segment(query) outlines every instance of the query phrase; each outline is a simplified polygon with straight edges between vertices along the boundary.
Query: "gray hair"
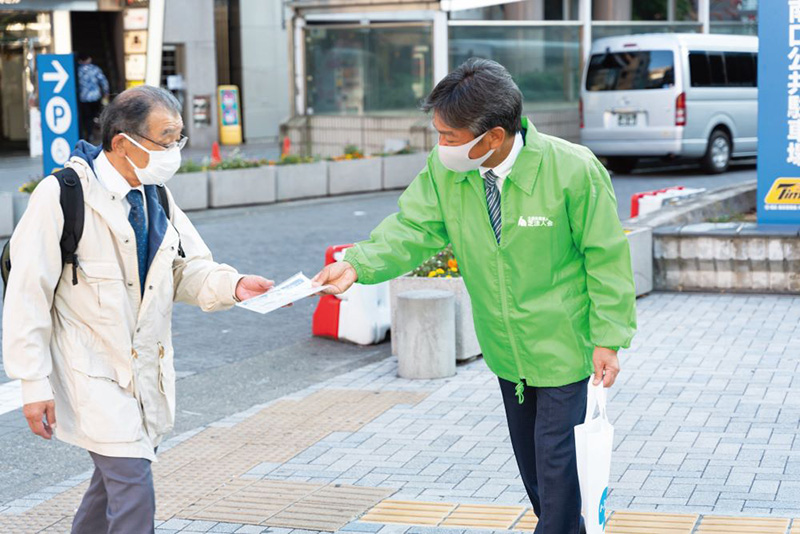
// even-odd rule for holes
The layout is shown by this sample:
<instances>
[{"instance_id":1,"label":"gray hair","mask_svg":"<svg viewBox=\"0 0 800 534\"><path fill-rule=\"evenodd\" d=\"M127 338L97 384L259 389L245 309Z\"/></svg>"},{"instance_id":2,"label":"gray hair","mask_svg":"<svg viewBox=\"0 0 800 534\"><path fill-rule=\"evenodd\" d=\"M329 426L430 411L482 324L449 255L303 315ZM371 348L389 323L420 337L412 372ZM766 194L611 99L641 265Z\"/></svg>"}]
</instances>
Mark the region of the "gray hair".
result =
<instances>
[{"instance_id":1,"label":"gray hair","mask_svg":"<svg viewBox=\"0 0 800 534\"><path fill-rule=\"evenodd\" d=\"M521 130L522 102L522 94L505 67L495 61L479 58L470 58L442 79L423 102L421 108L423 112L435 111L443 122L448 126L459 129L469 129L472 134L477 136L497 126L503 127L510 135Z\"/></svg>"},{"instance_id":2,"label":"gray hair","mask_svg":"<svg viewBox=\"0 0 800 534\"><path fill-rule=\"evenodd\" d=\"M144 133L143 129L147 127L149 117L151 112L156 109L163 109L181 115L182 110L180 104L173 94L163 88L145 85L141 85L127 90L119 94L105 109L100 118L102 137L102 146L105 151L112 151L112 138L121 133L140 135Z\"/></svg>"}]
</instances>

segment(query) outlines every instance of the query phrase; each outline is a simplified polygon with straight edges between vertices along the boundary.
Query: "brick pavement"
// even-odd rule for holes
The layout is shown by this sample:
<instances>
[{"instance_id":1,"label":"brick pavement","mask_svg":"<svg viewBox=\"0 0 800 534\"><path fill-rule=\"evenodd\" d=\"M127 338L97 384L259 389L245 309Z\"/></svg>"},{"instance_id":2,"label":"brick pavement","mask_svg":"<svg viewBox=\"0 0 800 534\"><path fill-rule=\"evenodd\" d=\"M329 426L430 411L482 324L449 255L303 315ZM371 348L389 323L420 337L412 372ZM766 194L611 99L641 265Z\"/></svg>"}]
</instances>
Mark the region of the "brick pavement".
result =
<instances>
[{"instance_id":1,"label":"brick pavement","mask_svg":"<svg viewBox=\"0 0 800 534\"><path fill-rule=\"evenodd\" d=\"M621 355L623 372L611 394L609 411L617 432L609 509L671 513L669 521L688 522L687 532L712 532L736 516L739 525L748 525L740 516L767 516L763 532L787 532L792 517L800 517L800 441L795 441L800 415L800 398L792 394L800 352L800 298L746 295L655 294L638 301L640 332L633 347ZM450 504L453 512L471 513L470 505L504 506L517 529L528 505L512 455L496 380L480 360L460 367L454 379L411 382L397 378L395 360L386 360L322 383L279 401L295 408L284 412L284 424L295 424L291 416L307 417L314 401L336 392L325 410L314 412L318 421L344 413L371 403L370 391L413 396L414 402L398 400L360 417L358 426L331 425L296 446L296 453L275 456L265 447L242 449L248 428L281 424L277 413L261 406L182 438L164 456L192 448L211 433L221 442L235 442L248 460L230 478L268 493L280 481L313 492L321 488L379 488L390 500ZM159 532L238 532L307 533L294 523L250 525L204 513L202 520L191 508L177 506L165 516L161 499ZM341 531L419 534L463 532L466 527L436 528L354 520ZM49 496L45 493L0 508L0 525ZM638 520L635 512L612 515L610 533L627 521ZM360 400L342 403L349 391ZM158 484L169 485L169 473ZM259 445L251 436L246 444ZM64 482L67 489L78 480ZM212 502L226 504L224 497Z\"/></svg>"}]
</instances>

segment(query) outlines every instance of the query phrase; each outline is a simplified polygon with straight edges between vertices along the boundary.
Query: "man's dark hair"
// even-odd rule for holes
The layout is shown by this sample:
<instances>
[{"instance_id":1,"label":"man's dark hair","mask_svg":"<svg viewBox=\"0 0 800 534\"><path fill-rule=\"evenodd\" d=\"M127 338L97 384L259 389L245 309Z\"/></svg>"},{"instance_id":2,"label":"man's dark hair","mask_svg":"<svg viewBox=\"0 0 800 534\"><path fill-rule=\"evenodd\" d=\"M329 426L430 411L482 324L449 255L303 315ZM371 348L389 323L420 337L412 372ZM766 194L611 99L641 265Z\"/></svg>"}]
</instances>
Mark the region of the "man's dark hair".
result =
<instances>
[{"instance_id":1,"label":"man's dark hair","mask_svg":"<svg viewBox=\"0 0 800 534\"><path fill-rule=\"evenodd\" d=\"M84 52L82 52L78 54L78 57L79 61L86 61L91 59L91 57L88 53Z\"/></svg>"},{"instance_id":2,"label":"man's dark hair","mask_svg":"<svg viewBox=\"0 0 800 534\"><path fill-rule=\"evenodd\" d=\"M147 135L147 130L149 116L152 111L159 108L181 115L182 110L180 104L171 92L161 88L146 85L142 85L127 90L117 96L104 110L100 118L102 137L102 146L105 151L111 151L113 138L120 133L124 133L136 135Z\"/></svg>"},{"instance_id":3,"label":"man's dark hair","mask_svg":"<svg viewBox=\"0 0 800 534\"><path fill-rule=\"evenodd\" d=\"M480 58L470 58L442 79L423 102L420 109L425 112L435 111L443 122L450 127L460 129L468 129L476 136L498 126L503 127L511 135L521 130L522 102L522 94L505 67L494 61Z\"/></svg>"}]
</instances>

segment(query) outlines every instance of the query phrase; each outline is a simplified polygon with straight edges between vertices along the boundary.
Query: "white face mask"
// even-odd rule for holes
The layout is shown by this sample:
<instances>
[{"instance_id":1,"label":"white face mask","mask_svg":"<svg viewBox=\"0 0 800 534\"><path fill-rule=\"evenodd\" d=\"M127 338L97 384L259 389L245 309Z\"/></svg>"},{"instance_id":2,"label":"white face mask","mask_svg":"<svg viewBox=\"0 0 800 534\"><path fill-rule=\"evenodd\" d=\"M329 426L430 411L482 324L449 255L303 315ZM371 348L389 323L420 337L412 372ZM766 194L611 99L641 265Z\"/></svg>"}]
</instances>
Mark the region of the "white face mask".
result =
<instances>
[{"instance_id":1,"label":"white face mask","mask_svg":"<svg viewBox=\"0 0 800 534\"><path fill-rule=\"evenodd\" d=\"M142 168L138 168L126 155L126 157L133 167L136 175L142 185L162 185L174 176L181 164L181 156L180 147L176 147L164 150L150 150L146 148L126 134L122 133L128 140L149 154L149 161L146 167Z\"/></svg>"},{"instance_id":2,"label":"white face mask","mask_svg":"<svg viewBox=\"0 0 800 534\"><path fill-rule=\"evenodd\" d=\"M496 150L491 148L485 155L475 159L469 158L469 152L489 131L482 134L471 141L461 145L453 146L438 145L438 155L442 164L449 169L456 172L466 172L478 169Z\"/></svg>"}]
</instances>

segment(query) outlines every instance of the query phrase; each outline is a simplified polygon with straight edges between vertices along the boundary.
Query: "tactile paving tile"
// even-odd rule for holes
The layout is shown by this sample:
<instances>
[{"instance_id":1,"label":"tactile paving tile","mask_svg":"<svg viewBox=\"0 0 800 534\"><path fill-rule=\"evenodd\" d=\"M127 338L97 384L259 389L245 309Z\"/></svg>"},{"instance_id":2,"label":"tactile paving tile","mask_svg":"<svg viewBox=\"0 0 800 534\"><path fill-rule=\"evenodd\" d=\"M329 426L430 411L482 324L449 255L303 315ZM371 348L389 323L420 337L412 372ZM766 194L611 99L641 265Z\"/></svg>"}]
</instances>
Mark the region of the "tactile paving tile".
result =
<instances>
[{"instance_id":1,"label":"tactile paving tile","mask_svg":"<svg viewBox=\"0 0 800 534\"><path fill-rule=\"evenodd\" d=\"M448 527L491 528L509 529L518 520L525 510L522 506L475 505L474 505L463 505L459 505L439 526Z\"/></svg>"},{"instance_id":2,"label":"tactile paving tile","mask_svg":"<svg viewBox=\"0 0 800 534\"><path fill-rule=\"evenodd\" d=\"M721 516L704 516L701 521L696 531L699 534L708 534L712 533L723 534L733 534L737 533L748 534L785 534L789 526L789 519L779 518L756 518Z\"/></svg>"},{"instance_id":3,"label":"tactile paving tile","mask_svg":"<svg viewBox=\"0 0 800 534\"><path fill-rule=\"evenodd\" d=\"M538 523L538 518L532 510L528 510L517 523L513 526L513 530L526 531L533 531Z\"/></svg>"},{"instance_id":4,"label":"tactile paving tile","mask_svg":"<svg viewBox=\"0 0 800 534\"><path fill-rule=\"evenodd\" d=\"M433 526L439 525L458 505L450 503L387 500L378 504L359 520L363 522Z\"/></svg>"},{"instance_id":5,"label":"tactile paving tile","mask_svg":"<svg viewBox=\"0 0 800 534\"><path fill-rule=\"evenodd\" d=\"M792 527L790 533L791 534L800 534L800 519L796 518L792 520Z\"/></svg>"},{"instance_id":6,"label":"tactile paving tile","mask_svg":"<svg viewBox=\"0 0 800 534\"><path fill-rule=\"evenodd\" d=\"M283 463L333 432L340 431L355 431L397 404L415 404L424 399L428 393L395 391L380 392L353 390L320 390L304 398L278 401L235 425L209 427L160 455L153 468L157 499L157 520L169 520L186 509L188 513L197 514L212 504L215 492L222 491L215 498L223 501L222 493L238 488L238 477L264 462ZM61 532L70 523L88 484L83 483L21 514L16 515L0 514L0 532L26 533ZM387 495L387 490L378 490L381 494L357 512L362 512ZM238 517L240 511L228 509L225 517ZM265 515L262 511L252 513L251 522ZM247 512L245 503L241 503L241 514ZM212 520L222 521L224 517L208 517Z\"/></svg>"},{"instance_id":7,"label":"tactile paving tile","mask_svg":"<svg viewBox=\"0 0 800 534\"><path fill-rule=\"evenodd\" d=\"M670 514L624 511L616 511L611 516L607 523L605 534L691 534L697 522L699 516L694 514Z\"/></svg>"}]
</instances>

